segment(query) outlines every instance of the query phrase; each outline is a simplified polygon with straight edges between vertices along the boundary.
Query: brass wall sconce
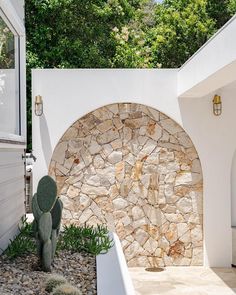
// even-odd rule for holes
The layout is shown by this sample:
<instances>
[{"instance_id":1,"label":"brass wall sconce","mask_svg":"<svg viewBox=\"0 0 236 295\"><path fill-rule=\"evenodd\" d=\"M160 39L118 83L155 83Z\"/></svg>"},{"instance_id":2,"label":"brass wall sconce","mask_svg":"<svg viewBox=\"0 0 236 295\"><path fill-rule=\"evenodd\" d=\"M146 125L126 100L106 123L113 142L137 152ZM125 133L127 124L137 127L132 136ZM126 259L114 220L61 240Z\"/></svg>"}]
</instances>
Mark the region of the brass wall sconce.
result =
<instances>
[{"instance_id":1,"label":"brass wall sconce","mask_svg":"<svg viewBox=\"0 0 236 295\"><path fill-rule=\"evenodd\" d=\"M35 97L35 115L37 116L41 116L43 113L43 103L42 96L38 95Z\"/></svg>"},{"instance_id":2,"label":"brass wall sconce","mask_svg":"<svg viewBox=\"0 0 236 295\"><path fill-rule=\"evenodd\" d=\"M213 113L216 117L217 116L221 115L222 111L222 105L221 96L217 95L215 95L213 99Z\"/></svg>"}]
</instances>

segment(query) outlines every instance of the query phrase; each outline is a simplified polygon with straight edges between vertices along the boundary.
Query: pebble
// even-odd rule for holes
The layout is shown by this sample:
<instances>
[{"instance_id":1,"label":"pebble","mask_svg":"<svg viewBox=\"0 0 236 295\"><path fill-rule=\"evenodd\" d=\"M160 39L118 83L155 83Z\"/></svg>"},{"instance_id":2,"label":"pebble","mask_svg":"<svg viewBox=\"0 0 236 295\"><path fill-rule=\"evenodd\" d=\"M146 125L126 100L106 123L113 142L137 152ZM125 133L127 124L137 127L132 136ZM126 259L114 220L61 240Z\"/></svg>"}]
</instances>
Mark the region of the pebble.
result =
<instances>
[{"instance_id":1,"label":"pebble","mask_svg":"<svg viewBox=\"0 0 236 295\"><path fill-rule=\"evenodd\" d=\"M45 291L44 283L48 275L48 273L43 272L38 269L38 260L37 256L33 254L28 255L23 257L19 257L11 261L4 255L0 256L0 295L45 295L50 293ZM96 257L85 253L71 253L68 251L60 251L55 257L51 272L63 275L67 280L81 291L83 295L97 295L96 286Z\"/></svg>"}]
</instances>

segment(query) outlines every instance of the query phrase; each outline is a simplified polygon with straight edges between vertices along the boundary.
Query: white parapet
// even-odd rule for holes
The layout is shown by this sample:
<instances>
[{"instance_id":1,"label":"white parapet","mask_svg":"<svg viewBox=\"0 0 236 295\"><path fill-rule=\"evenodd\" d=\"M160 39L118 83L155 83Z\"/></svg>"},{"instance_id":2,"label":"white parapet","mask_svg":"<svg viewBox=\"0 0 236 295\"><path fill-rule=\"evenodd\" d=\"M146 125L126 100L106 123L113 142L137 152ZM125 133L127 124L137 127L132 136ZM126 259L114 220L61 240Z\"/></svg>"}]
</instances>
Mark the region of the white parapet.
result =
<instances>
[{"instance_id":1,"label":"white parapet","mask_svg":"<svg viewBox=\"0 0 236 295\"><path fill-rule=\"evenodd\" d=\"M107 254L102 254L98 255L96 259L97 267L97 295L135 295L134 289L128 269L122 249L120 241L118 237L115 233L110 233L110 237L114 240L114 246L109 250Z\"/></svg>"}]
</instances>

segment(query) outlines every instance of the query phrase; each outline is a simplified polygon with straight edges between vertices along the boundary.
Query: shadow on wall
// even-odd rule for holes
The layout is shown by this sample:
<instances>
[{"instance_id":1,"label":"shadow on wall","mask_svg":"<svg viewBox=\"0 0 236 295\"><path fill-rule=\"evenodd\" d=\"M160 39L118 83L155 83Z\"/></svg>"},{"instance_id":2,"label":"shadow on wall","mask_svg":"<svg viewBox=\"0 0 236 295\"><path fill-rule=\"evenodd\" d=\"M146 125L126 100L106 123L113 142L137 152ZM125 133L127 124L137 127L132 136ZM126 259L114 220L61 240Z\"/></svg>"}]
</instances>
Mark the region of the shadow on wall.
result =
<instances>
[{"instance_id":1,"label":"shadow on wall","mask_svg":"<svg viewBox=\"0 0 236 295\"><path fill-rule=\"evenodd\" d=\"M49 133L47 122L44 113L43 115L39 117L40 123L40 134L42 146L43 153L45 161L47 165L48 168L51 160L52 150L52 148Z\"/></svg>"}]
</instances>

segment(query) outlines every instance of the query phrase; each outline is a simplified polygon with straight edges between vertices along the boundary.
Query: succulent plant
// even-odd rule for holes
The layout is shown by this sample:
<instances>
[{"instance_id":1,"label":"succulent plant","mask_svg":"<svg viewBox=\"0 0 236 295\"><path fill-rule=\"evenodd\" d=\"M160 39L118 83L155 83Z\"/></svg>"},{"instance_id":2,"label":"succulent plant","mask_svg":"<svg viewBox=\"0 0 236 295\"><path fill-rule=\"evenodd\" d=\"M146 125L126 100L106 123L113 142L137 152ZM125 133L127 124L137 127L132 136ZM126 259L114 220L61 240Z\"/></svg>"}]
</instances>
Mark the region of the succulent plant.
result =
<instances>
[{"instance_id":1,"label":"succulent plant","mask_svg":"<svg viewBox=\"0 0 236 295\"><path fill-rule=\"evenodd\" d=\"M78 289L71 285L67 283L68 284L64 284L59 286L54 289L52 295L82 295L82 293Z\"/></svg>"},{"instance_id":2,"label":"succulent plant","mask_svg":"<svg viewBox=\"0 0 236 295\"><path fill-rule=\"evenodd\" d=\"M35 235L37 242L38 253L41 263L43 271L50 271L52 262L56 251L56 246L59 232L63 206L62 202L58 199L57 194L57 189L55 181L49 176L44 176L39 182L37 189L37 192L34 196L32 200L32 209L35 220L34 221L34 225Z\"/></svg>"},{"instance_id":3,"label":"succulent plant","mask_svg":"<svg viewBox=\"0 0 236 295\"><path fill-rule=\"evenodd\" d=\"M58 287L59 286L67 283L67 281L63 276L56 274L52 274L54 275L50 275L47 279L45 283L45 290L48 292L52 292L54 288Z\"/></svg>"}]
</instances>

